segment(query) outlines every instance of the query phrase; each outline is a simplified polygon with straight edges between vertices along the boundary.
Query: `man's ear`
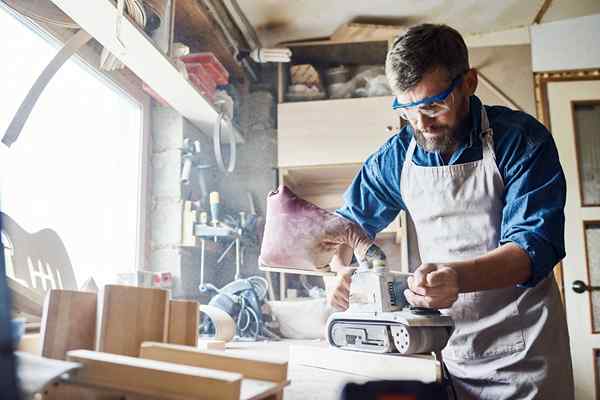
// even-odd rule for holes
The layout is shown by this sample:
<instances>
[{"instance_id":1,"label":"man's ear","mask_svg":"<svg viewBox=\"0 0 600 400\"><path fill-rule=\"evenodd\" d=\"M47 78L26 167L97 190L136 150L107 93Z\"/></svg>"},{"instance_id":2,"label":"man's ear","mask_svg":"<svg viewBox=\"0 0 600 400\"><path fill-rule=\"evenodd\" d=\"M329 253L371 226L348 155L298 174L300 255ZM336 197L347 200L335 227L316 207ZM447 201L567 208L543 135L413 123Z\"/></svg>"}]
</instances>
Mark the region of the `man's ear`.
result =
<instances>
[{"instance_id":1,"label":"man's ear","mask_svg":"<svg viewBox=\"0 0 600 400\"><path fill-rule=\"evenodd\" d=\"M475 68L471 68L466 72L464 77L463 88L467 96L470 96L474 94L477 88L478 82L478 76L477 71Z\"/></svg>"}]
</instances>

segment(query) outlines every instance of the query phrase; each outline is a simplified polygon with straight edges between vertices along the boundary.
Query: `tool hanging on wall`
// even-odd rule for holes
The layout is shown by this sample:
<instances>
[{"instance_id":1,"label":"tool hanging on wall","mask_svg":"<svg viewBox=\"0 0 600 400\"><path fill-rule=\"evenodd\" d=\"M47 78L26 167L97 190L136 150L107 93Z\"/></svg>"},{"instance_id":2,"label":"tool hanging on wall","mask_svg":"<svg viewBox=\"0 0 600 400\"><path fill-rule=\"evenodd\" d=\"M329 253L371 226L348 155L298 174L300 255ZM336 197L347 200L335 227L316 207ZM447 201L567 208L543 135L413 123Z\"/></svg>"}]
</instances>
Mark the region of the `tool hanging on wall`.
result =
<instances>
[{"instance_id":1,"label":"tool hanging on wall","mask_svg":"<svg viewBox=\"0 0 600 400\"><path fill-rule=\"evenodd\" d=\"M204 273L205 269L206 251L206 240L203 236L201 239L201 257L200 280L200 285L199 287L201 292L205 292L206 288L204 284ZM200 212L200 225L207 225L208 221L208 214L205 212Z\"/></svg>"},{"instance_id":2,"label":"tool hanging on wall","mask_svg":"<svg viewBox=\"0 0 600 400\"><path fill-rule=\"evenodd\" d=\"M235 267L236 265L234 279L241 279L240 270L244 263L244 250L249 247L254 248L258 248L257 224L258 220L255 214L246 215L246 212L239 212L239 218L237 219L232 216L228 216L224 217L225 223L236 228L239 234L226 248L218 259L217 264L221 263L229 252L235 245Z\"/></svg>"},{"instance_id":3,"label":"tool hanging on wall","mask_svg":"<svg viewBox=\"0 0 600 400\"><path fill-rule=\"evenodd\" d=\"M232 124L234 124L224 116L224 111L219 112L214 128L213 135L214 151L218 167L222 172L231 173L234 171L236 162L236 147L237 147L235 135ZM230 129L226 129L229 139L229 161L226 168L221 147L222 128L224 124Z\"/></svg>"}]
</instances>

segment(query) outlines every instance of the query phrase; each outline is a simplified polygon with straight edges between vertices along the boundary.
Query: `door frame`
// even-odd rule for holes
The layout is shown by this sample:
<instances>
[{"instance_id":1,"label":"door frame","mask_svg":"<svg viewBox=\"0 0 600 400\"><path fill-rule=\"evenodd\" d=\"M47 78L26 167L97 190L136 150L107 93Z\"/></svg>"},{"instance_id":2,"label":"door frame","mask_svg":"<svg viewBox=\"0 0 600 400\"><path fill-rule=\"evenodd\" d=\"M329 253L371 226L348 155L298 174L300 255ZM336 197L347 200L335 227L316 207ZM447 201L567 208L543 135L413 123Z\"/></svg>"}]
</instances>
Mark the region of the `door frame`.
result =
<instances>
[{"instance_id":1,"label":"door frame","mask_svg":"<svg viewBox=\"0 0 600 400\"><path fill-rule=\"evenodd\" d=\"M600 67L593 69L564 70L560 71L534 72L533 76L534 80L534 94L537 119L552 133L547 87L549 82L573 81L596 80L600 80ZM564 281L562 263L561 261L554 269L554 275L558 285L564 307Z\"/></svg>"}]
</instances>

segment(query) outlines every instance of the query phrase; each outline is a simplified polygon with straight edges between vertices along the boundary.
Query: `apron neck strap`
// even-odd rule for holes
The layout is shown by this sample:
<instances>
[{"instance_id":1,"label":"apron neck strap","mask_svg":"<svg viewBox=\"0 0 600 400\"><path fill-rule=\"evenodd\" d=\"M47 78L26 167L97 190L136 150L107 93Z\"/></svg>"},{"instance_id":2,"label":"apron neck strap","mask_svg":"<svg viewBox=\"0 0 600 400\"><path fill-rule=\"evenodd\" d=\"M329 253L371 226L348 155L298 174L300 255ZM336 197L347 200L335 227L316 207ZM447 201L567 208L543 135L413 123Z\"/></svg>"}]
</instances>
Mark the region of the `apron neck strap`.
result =
<instances>
[{"instance_id":1,"label":"apron neck strap","mask_svg":"<svg viewBox=\"0 0 600 400\"><path fill-rule=\"evenodd\" d=\"M490 126L486 111L484 105L481 105L481 131L482 151L483 159L489 159L495 161L495 155L493 137L493 131Z\"/></svg>"},{"instance_id":2,"label":"apron neck strap","mask_svg":"<svg viewBox=\"0 0 600 400\"><path fill-rule=\"evenodd\" d=\"M410 164L412 161L413 157L416 147L417 144L414 135L413 135L406 153L404 163L406 163Z\"/></svg>"}]
</instances>

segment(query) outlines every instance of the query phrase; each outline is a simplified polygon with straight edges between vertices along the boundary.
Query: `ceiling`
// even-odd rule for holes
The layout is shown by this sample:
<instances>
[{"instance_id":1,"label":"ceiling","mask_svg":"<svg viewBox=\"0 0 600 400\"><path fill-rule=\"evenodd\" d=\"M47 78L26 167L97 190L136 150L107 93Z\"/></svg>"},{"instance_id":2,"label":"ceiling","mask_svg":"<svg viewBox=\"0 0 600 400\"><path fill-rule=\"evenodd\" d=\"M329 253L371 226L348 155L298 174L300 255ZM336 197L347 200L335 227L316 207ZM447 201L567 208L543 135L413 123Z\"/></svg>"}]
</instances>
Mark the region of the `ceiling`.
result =
<instances>
[{"instance_id":1,"label":"ceiling","mask_svg":"<svg viewBox=\"0 0 600 400\"><path fill-rule=\"evenodd\" d=\"M463 34L483 33L507 30L530 25L534 20L545 0L498 0L494 1L468 0L371 0L367 1L349 0L237 0L244 13L257 32L264 47L283 42L329 37L340 25L349 22L359 22L375 24L389 24L408 27L423 22L445 23L457 29ZM541 23L575 17L600 13L600 0L552 0Z\"/></svg>"}]
</instances>

